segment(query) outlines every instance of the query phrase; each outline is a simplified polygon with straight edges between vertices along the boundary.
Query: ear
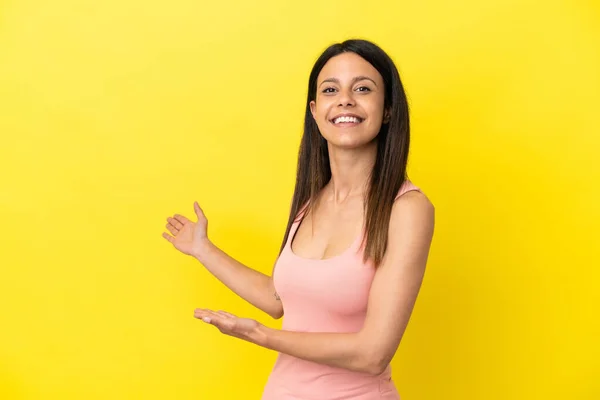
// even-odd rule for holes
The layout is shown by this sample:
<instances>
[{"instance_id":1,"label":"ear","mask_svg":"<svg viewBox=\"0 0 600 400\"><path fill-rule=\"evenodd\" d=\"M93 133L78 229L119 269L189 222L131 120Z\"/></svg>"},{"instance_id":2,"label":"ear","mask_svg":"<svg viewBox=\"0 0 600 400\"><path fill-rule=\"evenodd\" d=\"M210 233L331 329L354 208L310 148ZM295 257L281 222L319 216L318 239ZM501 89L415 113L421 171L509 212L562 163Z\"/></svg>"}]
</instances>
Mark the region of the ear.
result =
<instances>
[{"instance_id":1,"label":"ear","mask_svg":"<svg viewBox=\"0 0 600 400\"><path fill-rule=\"evenodd\" d=\"M389 122L391 118L391 111L389 109L385 109L384 111L383 118L382 122L385 124L389 123Z\"/></svg>"},{"instance_id":2,"label":"ear","mask_svg":"<svg viewBox=\"0 0 600 400\"><path fill-rule=\"evenodd\" d=\"M316 102L314 100L309 103L310 106L310 110L313 117L313 119L317 119L315 118L315 114Z\"/></svg>"}]
</instances>

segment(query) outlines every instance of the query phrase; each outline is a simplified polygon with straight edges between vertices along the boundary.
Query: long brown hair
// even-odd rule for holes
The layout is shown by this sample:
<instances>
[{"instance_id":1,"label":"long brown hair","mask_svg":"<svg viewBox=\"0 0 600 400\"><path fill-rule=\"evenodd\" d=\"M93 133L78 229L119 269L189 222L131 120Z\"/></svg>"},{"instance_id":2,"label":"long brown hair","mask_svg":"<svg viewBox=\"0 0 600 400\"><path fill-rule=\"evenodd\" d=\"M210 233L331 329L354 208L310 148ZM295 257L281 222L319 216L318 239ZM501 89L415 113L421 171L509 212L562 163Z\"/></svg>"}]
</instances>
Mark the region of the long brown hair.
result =
<instances>
[{"instance_id":1,"label":"long brown hair","mask_svg":"<svg viewBox=\"0 0 600 400\"><path fill-rule=\"evenodd\" d=\"M379 266L386 252L390 217L394 200L405 180L409 148L409 113L406 95L397 69L393 61L380 47L369 41L354 39L331 45L320 56L315 63L309 77L303 135L301 141L298 159L296 183L287 226L280 251L284 249L288 239L292 225L306 204L304 215L309 212L319 193L331 178L331 173L327 143L321 134L310 110L310 102L316 99L317 77L327 61L333 57L346 52L353 52L372 64L383 77L385 92L384 108L390 112L390 121L382 125L377 137L377 153L364 201L365 221L364 225L366 242L364 250L364 262L371 260L375 266Z\"/></svg>"}]
</instances>

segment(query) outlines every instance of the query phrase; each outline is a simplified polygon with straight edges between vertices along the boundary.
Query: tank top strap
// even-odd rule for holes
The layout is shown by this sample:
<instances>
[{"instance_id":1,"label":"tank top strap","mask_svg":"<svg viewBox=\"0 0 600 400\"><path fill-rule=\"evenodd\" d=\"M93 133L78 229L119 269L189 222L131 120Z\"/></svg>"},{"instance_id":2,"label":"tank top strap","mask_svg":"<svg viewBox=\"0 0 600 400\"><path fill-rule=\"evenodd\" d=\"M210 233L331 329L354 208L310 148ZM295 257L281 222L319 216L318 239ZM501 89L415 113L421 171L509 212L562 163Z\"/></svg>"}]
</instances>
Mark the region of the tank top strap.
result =
<instances>
[{"instance_id":1,"label":"tank top strap","mask_svg":"<svg viewBox=\"0 0 600 400\"><path fill-rule=\"evenodd\" d=\"M292 241L295 236L297 230L305 214L306 210L308 206L308 202L306 202L300 209L292 223L288 236L286 246L289 250L290 249Z\"/></svg>"},{"instance_id":2,"label":"tank top strap","mask_svg":"<svg viewBox=\"0 0 600 400\"><path fill-rule=\"evenodd\" d=\"M304 205L300 207L300 209L295 217L294 222L296 224L300 222L303 218L308 207L309 202L307 201Z\"/></svg>"},{"instance_id":3,"label":"tank top strap","mask_svg":"<svg viewBox=\"0 0 600 400\"><path fill-rule=\"evenodd\" d=\"M404 194L410 191L417 191L421 192L421 189L412 183L410 180L406 179L402 185L398 193L395 198L396 199L397 199Z\"/></svg>"}]
</instances>

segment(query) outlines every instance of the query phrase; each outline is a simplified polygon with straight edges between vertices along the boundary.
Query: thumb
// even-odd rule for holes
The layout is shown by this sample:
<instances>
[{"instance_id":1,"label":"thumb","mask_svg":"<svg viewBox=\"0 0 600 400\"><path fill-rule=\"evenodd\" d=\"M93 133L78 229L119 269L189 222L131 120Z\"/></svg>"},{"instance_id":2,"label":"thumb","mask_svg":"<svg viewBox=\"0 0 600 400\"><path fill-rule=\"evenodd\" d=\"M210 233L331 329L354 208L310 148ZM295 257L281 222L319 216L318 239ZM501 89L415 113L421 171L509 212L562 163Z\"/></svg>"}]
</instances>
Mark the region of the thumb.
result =
<instances>
[{"instance_id":1,"label":"thumb","mask_svg":"<svg viewBox=\"0 0 600 400\"><path fill-rule=\"evenodd\" d=\"M202 209L200 207L197 201L195 201L194 204L194 210L199 220L205 218L205 216Z\"/></svg>"}]
</instances>

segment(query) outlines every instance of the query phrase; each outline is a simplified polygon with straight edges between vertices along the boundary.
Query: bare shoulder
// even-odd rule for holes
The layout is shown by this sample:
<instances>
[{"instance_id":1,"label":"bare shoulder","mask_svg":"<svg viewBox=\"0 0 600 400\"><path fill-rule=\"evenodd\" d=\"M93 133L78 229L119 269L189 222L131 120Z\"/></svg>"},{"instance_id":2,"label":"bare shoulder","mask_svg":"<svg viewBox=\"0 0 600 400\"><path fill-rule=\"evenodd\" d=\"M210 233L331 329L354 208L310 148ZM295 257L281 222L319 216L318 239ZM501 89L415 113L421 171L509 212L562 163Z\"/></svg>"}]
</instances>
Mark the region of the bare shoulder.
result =
<instances>
[{"instance_id":1,"label":"bare shoulder","mask_svg":"<svg viewBox=\"0 0 600 400\"><path fill-rule=\"evenodd\" d=\"M435 217L435 207L427 196L422 191L413 190L407 192L396 198L393 205L390 220L390 239L394 240L392 236L405 235L408 231L413 234L422 235L425 240L432 235Z\"/></svg>"},{"instance_id":2,"label":"bare shoulder","mask_svg":"<svg viewBox=\"0 0 600 400\"><path fill-rule=\"evenodd\" d=\"M431 218L434 216L435 208L433 204L427 196L427 195L420 191L415 190L411 190L399 196L395 199L392 211L392 219L395 219L394 215L416 214L415 217Z\"/></svg>"}]
</instances>

